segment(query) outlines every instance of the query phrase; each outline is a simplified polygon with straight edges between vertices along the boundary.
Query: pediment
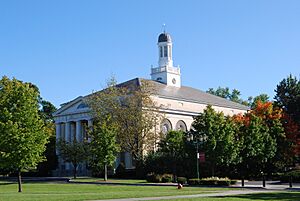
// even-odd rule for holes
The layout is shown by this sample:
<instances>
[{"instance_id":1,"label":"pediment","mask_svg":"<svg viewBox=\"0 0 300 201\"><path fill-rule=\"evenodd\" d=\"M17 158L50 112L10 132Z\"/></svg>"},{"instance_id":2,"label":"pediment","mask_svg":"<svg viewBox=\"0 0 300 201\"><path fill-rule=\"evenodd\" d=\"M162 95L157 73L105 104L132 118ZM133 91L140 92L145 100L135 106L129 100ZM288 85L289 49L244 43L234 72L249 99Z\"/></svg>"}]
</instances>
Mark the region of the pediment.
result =
<instances>
[{"instance_id":1,"label":"pediment","mask_svg":"<svg viewBox=\"0 0 300 201\"><path fill-rule=\"evenodd\" d=\"M54 118L56 116L61 116L71 114L73 114L87 112L89 109L84 100L82 96L81 96L67 103L62 105L61 108L60 108L54 113L53 114Z\"/></svg>"}]
</instances>

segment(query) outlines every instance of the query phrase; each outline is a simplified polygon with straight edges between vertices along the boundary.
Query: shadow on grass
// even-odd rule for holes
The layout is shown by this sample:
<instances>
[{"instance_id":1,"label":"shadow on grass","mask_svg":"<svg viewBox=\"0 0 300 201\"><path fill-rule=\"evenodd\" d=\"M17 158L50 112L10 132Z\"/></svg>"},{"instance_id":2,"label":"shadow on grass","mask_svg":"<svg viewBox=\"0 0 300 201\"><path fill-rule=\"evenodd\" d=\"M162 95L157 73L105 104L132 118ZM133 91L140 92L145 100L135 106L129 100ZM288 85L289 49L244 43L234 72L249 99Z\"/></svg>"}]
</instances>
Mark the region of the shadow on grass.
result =
<instances>
[{"instance_id":1,"label":"shadow on grass","mask_svg":"<svg viewBox=\"0 0 300 201\"><path fill-rule=\"evenodd\" d=\"M10 182L2 182L1 181L0 186L3 185L11 185L16 183Z\"/></svg>"},{"instance_id":2,"label":"shadow on grass","mask_svg":"<svg viewBox=\"0 0 300 201\"><path fill-rule=\"evenodd\" d=\"M276 193L263 193L251 194L241 195L231 196L227 196L225 197L236 198L240 198L252 200L270 200L275 201L279 200L290 201L299 201L300 199L300 192L278 192Z\"/></svg>"}]
</instances>

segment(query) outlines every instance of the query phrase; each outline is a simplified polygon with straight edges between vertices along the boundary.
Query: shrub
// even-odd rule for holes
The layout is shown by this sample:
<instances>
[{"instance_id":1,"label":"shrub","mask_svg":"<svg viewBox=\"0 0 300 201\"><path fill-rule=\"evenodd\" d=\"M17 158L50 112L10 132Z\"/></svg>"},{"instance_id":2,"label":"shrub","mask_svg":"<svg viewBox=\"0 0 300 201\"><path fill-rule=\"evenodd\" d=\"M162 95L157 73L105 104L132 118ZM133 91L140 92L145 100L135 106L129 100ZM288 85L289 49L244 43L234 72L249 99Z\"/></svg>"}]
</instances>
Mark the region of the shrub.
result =
<instances>
[{"instance_id":1,"label":"shrub","mask_svg":"<svg viewBox=\"0 0 300 201\"><path fill-rule=\"evenodd\" d=\"M116 175L114 175L118 178L124 178L124 173L125 175L126 169L124 163L120 163L116 169Z\"/></svg>"},{"instance_id":2,"label":"shrub","mask_svg":"<svg viewBox=\"0 0 300 201\"><path fill-rule=\"evenodd\" d=\"M151 174L147 174L146 178L147 182L159 183L162 182L162 176L158 174L150 173Z\"/></svg>"},{"instance_id":3,"label":"shrub","mask_svg":"<svg viewBox=\"0 0 300 201\"><path fill-rule=\"evenodd\" d=\"M292 170L294 171L287 172L282 175L280 179L282 182L288 182L291 176L292 176L292 181L295 182L300 182L300 170Z\"/></svg>"},{"instance_id":4,"label":"shrub","mask_svg":"<svg viewBox=\"0 0 300 201\"><path fill-rule=\"evenodd\" d=\"M168 183L172 182L173 178L174 177L170 174L163 174L162 177L162 179L161 179L163 183Z\"/></svg>"},{"instance_id":5,"label":"shrub","mask_svg":"<svg viewBox=\"0 0 300 201\"><path fill-rule=\"evenodd\" d=\"M189 185L200 185L200 179L198 179L192 178L194 179L189 179L188 182Z\"/></svg>"},{"instance_id":6,"label":"shrub","mask_svg":"<svg viewBox=\"0 0 300 201\"><path fill-rule=\"evenodd\" d=\"M213 185L220 186L229 186L236 183L238 181L234 180L231 180L227 178L209 177L211 178L195 179L189 179L188 182L189 185L205 185L209 186Z\"/></svg>"},{"instance_id":7,"label":"shrub","mask_svg":"<svg viewBox=\"0 0 300 201\"><path fill-rule=\"evenodd\" d=\"M230 186L231 181L229 180L219 180L218 182L217 180L217 185L222 186Z\"/></svg>"},{"instance_id":8,"label":"shrub","mask_svg":"<svg viewBox=\"0 0 300 201\"><path fill-rule=\"evenodd\" d=\"M237 180L230 180L230 185L235 185L237 182Z\"/></svg>"},{"instance_id":9,"label":"shrub","mask_svg":"<svg viewBox=\"0 0 300 201\"><path fill-rule=\"evenodd\" d=\"M185 177L177 177L177 182L181 184L186 184L187 182L187 178Z\"/></svg>"}]
</instances>

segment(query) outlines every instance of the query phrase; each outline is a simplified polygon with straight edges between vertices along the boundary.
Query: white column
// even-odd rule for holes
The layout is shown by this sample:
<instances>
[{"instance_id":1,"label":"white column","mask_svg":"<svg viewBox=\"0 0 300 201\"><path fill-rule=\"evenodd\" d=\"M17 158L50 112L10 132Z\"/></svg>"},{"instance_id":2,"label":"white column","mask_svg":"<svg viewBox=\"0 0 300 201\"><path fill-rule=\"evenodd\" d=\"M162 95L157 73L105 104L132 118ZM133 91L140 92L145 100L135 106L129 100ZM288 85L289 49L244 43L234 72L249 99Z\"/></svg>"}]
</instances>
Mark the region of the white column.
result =
<instances>
[{"instance_id":1,"label":"white column","mask_svg":"<svg viewBox=\"0 0 300 201\"><path fill-rule=\"evenodd\" d=\"M81 121L79 120L77 121L76 122L76 138L77 142L78 142L82 141L82 137L80 136L82 136L81 127Z\"/></svg>"},{"instance_id":2,"label":"white column","mask_svg":"<svg viewBox=\"0 0 300 201\"><path fill-rule=\"evenodd\" d=\"M73 142L76 134L75 132L77 131L75 131L76 127L74 123L75 122L71 122L70 127L70 142Z\"/></svg>"},{"instance_id":3,"label":"white column","mask_svg":"<svg viewBox=\"0 0 300 201\"><path fill-rule=\"evenodd\" d=\"M65 125L65 141L68 142L70 141L70 122L66 122Z\"/></svg>"},{"instance_id":4,"label":"white column","mask_svg":"<svg viewBox=\"0 0 300 201\"><path fill-rule=\"evenodd\" d=\"M92 119L88 119L88 129L91 130L92 130L93 122L93 120ZM87 139L89 143L90 141L91 143L91 138L89 135Z\"/></svg>"},{"instance_id":5,"label":"white column","mask_svg":"<svg viewBox=\"0 0 300 201\"><path fill-rule=\"evenodd\" d=\"M88 119L88 128L91 128L93 125L93 120L92 119Z\"/></svg>"},{"instance_id":6,"label":"white column","mask_svg":"<svg viewBox=\"0 0 300 201\"><path fill-rule=\"evenodd\" d=\"M60 140L61 136L61 124L59 123L54 124L56 125L56 141ZM56 147L56 153L58 156L58 150Z\"/></svg>"},{"instance_id":7,"label":"white column","mask_svg":"<svg viewBox=\"0 0 300 201\"><path fill-rule=\"evenodd\" d=\"M60 130L61 128L61 124L59 123L54 124L56 125L56 140L59 140L61 136L61 130Z\"/></svg>"},{"instance_id":8,"label":"white column","mask_svg":"<svg viewBox=\"0 0 300 201\"><path fill-rule=\"evenodd\" d=\"M70 142L70 122L65 122L65 140L66 142ZM65 170L69 170L70 168L70 163L66 162L65 165Z\"/></svg>"}]
</instances>

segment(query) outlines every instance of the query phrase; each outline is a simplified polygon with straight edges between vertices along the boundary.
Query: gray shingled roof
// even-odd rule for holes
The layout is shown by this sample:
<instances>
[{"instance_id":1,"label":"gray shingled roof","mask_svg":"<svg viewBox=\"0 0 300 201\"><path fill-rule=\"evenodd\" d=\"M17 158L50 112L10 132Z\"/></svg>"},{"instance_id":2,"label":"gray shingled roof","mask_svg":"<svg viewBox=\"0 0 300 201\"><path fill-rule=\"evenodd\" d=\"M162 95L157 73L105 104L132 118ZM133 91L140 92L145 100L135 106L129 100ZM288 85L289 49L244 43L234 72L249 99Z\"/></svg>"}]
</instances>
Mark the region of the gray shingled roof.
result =
<instances>
[{"instance_id":1,"label":"gray shingled roof","mask_svg":"<svg viewBox=\"0 0 300 201\"><path fill-rule=\"evenodd\" d=\"M142 78L135 78L119 84L116 86L130 86L134 88L140 86L142 82L142 81L146 81L150 83L154 88L155 90L155 94L160 97L178 100L198 103L203 104L208 104L210 105L223 107L244 110L248 110L249 108L247 106L234 102L228 100L211 94L205 92L198 89L192 88L193 87L181 86L180 88L171 86L168 86L165 84L155 81ZM85 98L91 95L88 95L83 98ZM60 105L63 107L66 103L64 105Z\"/></svg>"},{"instance_id":2,"label":"gray shingled roof","mask_svg":"<svg viewBox=\"0 0 300 201\"><path fill-rule=\"evenodd\" d=\"M180 88L167 85L156 81L144 79L142 78L136 78L120 84L122 86L126 85L130 85L132 84L138 86L141 84L141 81L145 81L150 82L150 83L155 89L156 93L159 97L179 100L199 103L204 104L209 104L215 106L238 109L242 110L246 110L250 109L247 106L216 96L194 88L185 86L181 86Z\"/></svg>"}]
</instances>

